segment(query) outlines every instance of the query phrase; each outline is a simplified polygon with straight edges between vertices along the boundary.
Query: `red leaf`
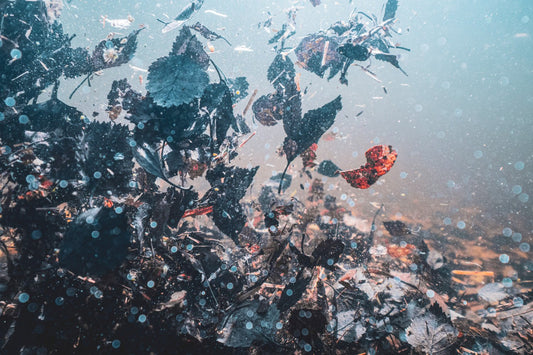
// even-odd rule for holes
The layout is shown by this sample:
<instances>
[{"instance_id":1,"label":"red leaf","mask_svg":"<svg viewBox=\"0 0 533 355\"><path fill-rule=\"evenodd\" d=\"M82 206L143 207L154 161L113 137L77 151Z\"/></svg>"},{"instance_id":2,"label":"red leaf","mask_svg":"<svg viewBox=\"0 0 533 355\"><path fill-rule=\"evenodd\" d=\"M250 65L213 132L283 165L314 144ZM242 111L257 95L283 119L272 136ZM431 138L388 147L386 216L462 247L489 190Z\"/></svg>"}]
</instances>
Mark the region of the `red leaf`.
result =
<instances>
[{"instance_id":1,"label":"red leaf","mask_svg":"<svg viewBox=\"0 0 533 355\"><path fill-rule=\"evenodd\" d=\"M367 160L366 164L358 169L340 172L341 176L352 186L357 188L366 189L368 188L377 181L379 177L387 173L392 167L397 157L397 152L390 146L382 145L378 145L369 149L365 154Z\"/></svg>"}]
</instances>

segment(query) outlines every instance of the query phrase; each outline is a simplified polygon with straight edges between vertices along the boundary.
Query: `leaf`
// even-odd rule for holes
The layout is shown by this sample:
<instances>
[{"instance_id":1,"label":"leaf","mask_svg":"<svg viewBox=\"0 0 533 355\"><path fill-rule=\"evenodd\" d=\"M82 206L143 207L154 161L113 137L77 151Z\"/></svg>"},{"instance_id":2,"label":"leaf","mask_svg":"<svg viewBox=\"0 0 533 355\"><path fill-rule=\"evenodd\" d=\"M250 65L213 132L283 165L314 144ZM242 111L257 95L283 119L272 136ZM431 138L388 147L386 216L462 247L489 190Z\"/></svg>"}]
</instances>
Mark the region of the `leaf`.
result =
<instances>
[{"instance_id":1,"label":"leaf","mask_svg":"<svg viewBox=\"0 0 533 355\"><path fill-rule=\"evenodd\" d=\"M385 228L389 233L392 236L399 236L410 235L411 231L409 227L404 223L400 221L384 221L383 224Z\"/></svg>"},{"instance_id":2,"label":"leaf","mask_svg":"<svg viewBox=\"0 0 533 355\"><path fill-rule=\"evenodd\" d=\"M220 35L210 30L199 22L196 22L191 28L198 32L205 38L212 41L219 39L223 39L230 47L232 45L231 44L227 39Z\"/></svg>"},{"instance_id":3,"label":"leaf","mask_svg":"<svg viewBox=\"0 0 533 355\"><path fill-rule=\"evenodd\" d=\"M287 157L289 163L311 146L313 143L317 143L320 138L332 125L338 112L342 109L340 94L337 98L317 109L306 112L303 118L298 119L293 117L286 120L284 116L284 126L287 136L284 142L283 149Z\"/></svg>"},{"instance_id":4,"label":"leaf","mask_svg":"<svg viewBox=\"0 0 533 355\"><path fill-rule=\"evenodd\" d=\"M95 72L101 70L113 67L119 66L128 62L133 57L137 47L137 36L144 28L131 32L127 37L114 38L103 40L96 46L90 58L91 72Z\"/></svg>"},{"instance_id":5,"label":"leaf","mask_svg":"<svg viewBox=\"0 0 533 355\"><path fill-rule=\"evenodd\" d=\"M189 102L195 98L200 97L209 83L209 76L198 63L183 55L173 55L161 58L152 63L149 68L147 88L154 100L154 102L163 107L177 106Z\"/></svg>"},{"instance_id":6,"label":"leaf","mask_svg":"<svg viewBox=\"0 0 533 355\"><path fill-rule=\"evenodd\" d=\"M251 169L247 169L236 167L227 167L223 165L219 165L207 172L206 177L212 187L201 200L207 199L208 204L213 206L213 210L212 217L217 227L237 244L239 244L238 236L246 222L246 217L240 203L252 181L259 167L257 166Z\"/></svg>"},{"instance_id":7,"label":"leaf","mask_svg":"<svg viewBox=\"0 0 533 355\"><path fill-rule=\"evenodd\" d=\"M130 235L127 216L123 214L116 214L113 209L103 207L91 209L79 215L69 226L60 247L59 258L59 264L80 275L90 275L101 276L121 265L127 255L130 242Z\"/></svg>"},{"instance_id":8,"label":"leaf","mask_svg":"<svg viewBox=\"0 0 533 355\"><path fill-rule=\"evenodd\" d=\"M328 68L330 71L327 79L330 79L336 75L342 68L345 58L338 52L339 42L338 37L328 36L321 34L312 34L303 38L300 42L295 51L299 63L301 63L305 69L321 77L323 77ZM327 52L325 53L327 44Z\"/></svg>"},{"instance_id":9,"label":"leaf","mask_svg":"<svg viewBox=\"0 0 533 355\"><path fill-rule=\"evenodd\" d=\"M210 59L208 54L204 51L202 43L193 35L188 27L183 27L173 43L172 49L168 56L175 55L182 55L190 59L195 62L199 65L205 70L209 67Z\"/></svg>"},{"instance_id":10,"label":"leaf","mask_svg":"<svg viewBox=\"0 0 533 355\"><path fill-rule=\"evenodd\" d=\"M161 164L160 159L156 152L146 145L147 146L136 145L133 149L133 154L136 160L141 167L149 173L159 178L166 180L166 177Z\"/></svg>"},{"instance_id":11,"label":"leaf","mask_svg":"<svg viewBox=\"0 0 533 355\"><path fill-rule=\"evenodd\" d=\"M395 17L398 5L398 0L388 0L386 4L386 5L383 17L383 21L386 21Z\"/></svg>"},{"instance_id":12,"label":"leaf","mask_svg":"<svg viewBox=\"0 0 533 355\"><path fill-rule=\"evenodd\" d=\"M248 95L248 92L249 84L245 77L238 77L234 79L227 79L227 84L232 94L232 101L234 104L238 102L244 98Z\"/></svg>"},{"instance_id":13,"label":"leaf","mask_svg":"<svg viewBox=\"0 0 533 355\"><path fill-rule=\"evenodd\" d=\"M290 186L292 182L292 176L288 174L282 175L284 174L278 173L270 178L270 180L278 184L281 184L281 188L283 191L287 190Z\"/></svg>"},{"instance_id":14,"label":"leaf","mask_svg":"<svg viewBox=\"0 0 533 355\"><path fill-rule=\"evenodd\" d=\"M500 301L510 296L506 291L502 283L490 283L483 286L478 292L478 297L483 300L491 304L496 304Z\"/></svg>"},{"instance_id":15,"label":"leaf","mask_svg":"<svg viewBox=\"0 0 533 355\"><path fill-rule=\"evenodd\" d=\"M420 353L435 354L447 354L450 346L456 341L458 332L453 326L448 323L438 319L435 315L427 311L425 314L414 318L406 331L407 342L412 346Z\"/></svg>"},{"instance_id":16,"label":"leaf","mask_svg":"<svg viewBox=\"0 0 533 355\"><path fill-rule=\"evenodd\" d=\"M208 116L212 126L215 130L216 137L215 144L216 150L221 145L226 136L227 131L231 126L236 124L235 118L233 114L233 105L231 92L225 82L221 82L208 85L200 101L200 107Z\"/></svg>"},{"instance_id":17,"label":"leaf","mask_svg":"<svg viewBox=\"0 0 533 355\"><path fill-rule=\"evenodd\" d=\"M338 48L338 52L347 57L354 60L361 61L366 61L370 56L370 51L365 46L358 44L355 45L351 43L347 43Z\"/></svg>"},{"instance_id":18,"label":"leaf","mask_svg":"<svg viewBox=\"0 0 533 355\"><path fill-rule=\"evenodd\" d=\"M338 262L340 256L343 252L345 247L343 242L337 239L327 239L318 244L318 245L313 252L312 255L315 261L314 260L315 265L322 266L329 269L333 269L333 265Z\"/></svg>"},{"instance_id":19,"label":"leaf","mask_svg":"<svg viewBox=\"0 0 533 355\"><path fill-rule=\"evenodd\" d=\"M260 123L265 126L271 126L276 125L278 121L282 119L282 114L280 111L281 105L276 105L275 96L271 94L262 96L254 102L252 106L252 110L254 114L255 119Z\"/></svg>"},{"instance_id":20,"label":"leaf","mask_svg":"<svg viewBox=\"0 0 533 355\"><path fill-rule=\"evenodd\" d=\"M320 163L318 167L317 172L322 175L329 177L335 177L339 175L340 168L330 160L325 160Z\"/></svg>"},{"instance_id":21,"label":"leaf","mask_svg":"<svg viewBox=\"0 0 533 355\"><path fill-rule=\"evenodd\" d=\"M376 54L375 57L378 60L385 61L390 63L395 67L399 69L403 74L407 76L407 74L400 66L398 60L398 56L390 54Z\"/></svg>"},{"instance_id":22,"label":"leaf","mask_svg":"<svg viewBox=\"0 0 533 355\"><path fill-rule=\"evenodd\" d=\"M378 145L369 149L365 154L367 161L365 165L356 170L342 171L340 173L343 178L352 186L357 188L366 189L368 188L377 181L379 177L385 174L392 168L397 157L397 152L390 146L382 145Z\"/></svg>"}]
</instances>

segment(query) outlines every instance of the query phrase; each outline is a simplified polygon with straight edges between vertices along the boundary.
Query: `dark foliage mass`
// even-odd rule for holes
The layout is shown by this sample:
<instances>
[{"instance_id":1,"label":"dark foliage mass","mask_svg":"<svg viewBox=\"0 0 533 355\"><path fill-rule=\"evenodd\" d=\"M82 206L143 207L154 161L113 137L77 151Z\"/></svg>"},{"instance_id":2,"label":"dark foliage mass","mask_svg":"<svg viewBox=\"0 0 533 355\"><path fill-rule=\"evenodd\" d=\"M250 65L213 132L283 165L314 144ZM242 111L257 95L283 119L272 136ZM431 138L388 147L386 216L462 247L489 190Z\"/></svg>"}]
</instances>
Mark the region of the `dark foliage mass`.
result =
<instances>
[{"instance_id":1,"label":"dark foliage mass","mask_svg":"<svg viewBox=\"0 0 533 355\"><path fill-rule=\"evenodd\" d=\"M281 151L289 164L301 155L309 185L290 188L297 175L277 174L260 187L255 179L259 166L243 168L231 164L251 137L245 114L255 97L255 91L242 115L234 115L233 106L248 95L249 84L244 76L228 80L206 53L201 40L225 39L198 23L190 27L182 25L203 6L203 0L191 1L163 30L181 28L168 55L156 60L149 68L147 93L136 92L125 78L113 81L107 99L107 117L93 113L94 120L58 99L60 77L84 77L78 87L90 83L93 73L126 63L134 56L140 29L122 38L109 37L99 42L93 52L69 45L73 37L65 34L56 19L57 1L0 1L0 354L71 354L120 353L131 354L206 353L323 353L327 354L450 353L477 351L532 353L531 321L531 294L493 281L474 294L467 294L453 280L449 260L425 242L440 237L398 221L383 222L392 239L384 245L376 220L384 215L382 207L377 210L366 233L359 229L361 222L327 193L322 179L313 179L319 139L331 126L342 107L340 96L318 108L302 113L302 100L295 67L288 55L276 55L266 74L275 91L259 98L251 107L258 122L267 126L282 123L286 136ZM388 28L396 13L397 1L388 0L379 30L359 20L367 14L359 13L347 23L336 23L329 34L309 35L296 49L298 60L320 76L346 70L345 64L369 54L356 45L365 46L377 58L398 67L396 58L388 54ZM375 146L366 153L367 163L358 170L342 172L332 161L321 161L316 172L331 177L341 174L356 187L368 186L392 167L397 153L389 146ZM296 30L296 7L288 11L288 22L270 41L280 53ZM274 193L279 183L279 191L297 190L302 196ZM206 72L212 66L219 80L210 79ZM477 302L476 315L464 305ZM261 26L271 27L272 14ZM51 89L51 97L43 99L46 89ZM386 53L379 57L374 48Z\"/></svg>"}]
</instances>

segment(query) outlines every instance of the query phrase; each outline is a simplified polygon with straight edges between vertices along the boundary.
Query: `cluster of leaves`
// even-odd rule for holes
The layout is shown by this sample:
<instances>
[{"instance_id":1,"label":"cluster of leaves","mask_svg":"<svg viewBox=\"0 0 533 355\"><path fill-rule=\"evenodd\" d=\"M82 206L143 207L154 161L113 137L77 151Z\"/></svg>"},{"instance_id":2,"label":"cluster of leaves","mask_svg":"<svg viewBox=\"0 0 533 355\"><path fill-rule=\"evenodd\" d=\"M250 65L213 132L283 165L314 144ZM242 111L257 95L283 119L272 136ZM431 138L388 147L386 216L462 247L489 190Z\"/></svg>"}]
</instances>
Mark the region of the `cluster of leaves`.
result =
<instances>
[{"instance_id":1,"label":"cluster of leaves","mask_svg":"<svg viewBox=\"0 0 533 355\"><path fill-rule=\"evenodd\" d=\"M299 62L307 70L323 78L329 68L328 80L340 73L340 82L347 85L348 81L346 75L349 68L355 62L364 62L373 57L377 60L388 62L407 75L399 65L398 56L391 53L392 49L401 49L409 51L409 49L400 46L392 41L392 35L398 32L392 27L394 23L398 4L398 0L388 0L381 21L374 15L370 16L363 12L352 13L347 23L342 21L337 22L324 31L308 35L302 39L295 51ZM359 65L370 76L379 81L374 74L366 67Z\"/></svg>"}]
</instances>

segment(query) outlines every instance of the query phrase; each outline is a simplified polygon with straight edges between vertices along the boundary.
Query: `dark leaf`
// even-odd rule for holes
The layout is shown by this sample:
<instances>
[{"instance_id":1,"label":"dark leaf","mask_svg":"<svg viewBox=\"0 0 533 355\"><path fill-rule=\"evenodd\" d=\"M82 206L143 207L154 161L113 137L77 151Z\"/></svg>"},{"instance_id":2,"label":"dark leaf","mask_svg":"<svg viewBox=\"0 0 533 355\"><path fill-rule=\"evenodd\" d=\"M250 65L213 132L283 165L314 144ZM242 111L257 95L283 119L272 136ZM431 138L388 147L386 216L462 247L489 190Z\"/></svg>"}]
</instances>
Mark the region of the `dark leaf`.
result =
<instances>
[{"instance_id":1,"label":"dark leaf","mask_svg":"<svg viewBox=\"0 0 533 355\"><path fill-rule=\"evenodd\" d=\"M387 221L383 222L383 224L391 236L402 236L411 234L411 231L409 227L402 222L400 221Z\"/></svg>"},{"instance_id":2,"label":"dark leaf","mask_svg":"<svg viewBox=\"0 0 533 355\"><path fill-rule=\"evenodd\" d=\"M320 163L318 167L317 172L325 176L330 177L335 177L339 175L340 168L330 160L325 160Z\"/></svg>"},{"instance_id":3,"label":"dark leaf","mask_svg":"<svg viewBox=\"0 0 533 355\"><path fill-rule=\"evenodd\" d=\"M214 127L216 136L215 147L219 148L226 136L227 131L231 126L236 124L233 109L232 96L230 90L224 82L219 82L221 83L209 84L207 87L200 101L200 107L210 119L212 127Z\"/></svg>"},{"instance_id":4,"label":"dark leaf","mask_svg":"<svg viewBox=\"0 0 533 355\"><path fill-rule=\"evenodd\" d=\"M249 83L247 81L245 77L238 77L234 79L227 79L227 84L232 94L232 100L234 104L236 103L247 96L248 94Z\"/></svg>"},{"instance_id":5,"label":"dark leaf","mask_svg":"<svg viewBox=\"0 0 533 355\"><path fill-rule=\"evenodd\" d=\"M154 100L154 102L163 107L178 106L185 103L188 103L194 99L200 97L209 83L209 76L201 66L196 62L184 55L169 55L171 56L161 58L150 65L149 70L147 88Z\"/></svg>"},{"instance_id":6,"label":"dark leaf","mask_svg":"<svg viewBox=\"0 0 533 355\"><path fill-rule=\"evenodd\" d=\"M338 48L338 52L347 57L354 60L361 61L366 61L370 56L370 51L366 47L359 44L345 43L347 44L345 44Z\"/></svg>"},{"instance_id":7,"label":"dark leaf","mask_svg":"<svg viewBox=\"0 0 533 355\"><path fill-rule=\"evenodd\" d=\"M319 244L315 249L312 254L315 264L329 269L333 269L333 265L338 262L340 256L343 252L345 247L342 241L334 239L326 239Z\"/></svg>"},{"instance_id":8,"label":"dark leaf","mask_svg":"<svg viewBox=\"0 0 533 355\"><path fill-rule=\"evenodd\" d=\"M89 210L81 214L70 224L60 247L59 263L73 272L80 275L89 275L102 276L109 271L117 268L125 260L130 242L130 235L126 214L116 214L113 209L102 207Z\"/></svg>"},{"instance_id":9,"label":"dark leaf","mask_svg":"<svg viewBox=\"0 0 533 355\"><path fill-rule=\"evenodd\" d=\"M260 123L265 126L271 126L276 125L278 121L282 119L281 106L274 101L276 97L271 94L262 96L254 102L252 106L252 110L254 114L255 119Z\"/></svg>"},{"instance_id":10,"label":"dark leaf","mask_svg":"<svg viewBox=\"0 0 533 355\"><path fill-rule=\"evenodd\" d=\"M183 27L173 43L172 49L169 56L174 55L182 55L190 59L195 62L199 65L205 70L209 67L210 59L207 53L204 51L202 43L193 35L188 27Z\"/></svg>"},{"instance_id":11,"label":"dark leaf","mask_svg":"<svg viewBox=\"0 0 533 355\"><path fill-rule=\"evenodd\" d=\"M314 34L306 36L302 39L295 51L299 63L301 63L305 69L321 77L323 77L328 68L330 69L328 79L329 79L336 75L342 68L344 59L337 50L339 45L337 37L330 37L320 34ZM326 46L327 42L327 51L325 54Z\"/></svg>"},{"instance_id":12,"label":"dark leaf","mask_svg":"<svg viewBox=\"0 0 533 355\"><path fill-rule=\"evenodd\" d=\"M383 17L383 21L386 21L395 17L398 5L398 0L388 0L386 4L386 5Z\"/></svg>"},{"instance_id":13,"label":"dark leaf","mask_svg":"<svg viewBox=\"0 0 533 355\"><path fill-rule=\"evenodd\" d=\"M384 61L391 63L394 67L398 68L401 72L407 76L407 74L400 66L398 60L398 56L390 54L377 54L376 53L375 58L379 60Z\"/></svg>"},{"instance_id":14,"label":"dark leaf","mask_svg":"<svg viewBox=\"0 0 533 355\"><path fill-rule=\"evenodd\" d=\"M287 190L290 186L292 182L292 176L288 174L282 175L284 174L278 173L270 178L270 180L278 184L281 184L281 188L283 191Z\"/></svg>"},{"instance_id":15,"label":"dark leaf","mask_svg":"<svg viewBox=\"0 0 533 355\"><path fill-rule=\"evenodd\" d=\"M277 304L277 307L281 313L285 312L298 302L306 290L308 285L311 280L311 276L304 276L304 272L300 271L296 279L296 282L287 285L283 290L280 298Z\"/></svg>"},{"instance_id":16,"label":"dark leaf","mask_svg":"<svg viewBox=\"0 0 533 355\"><path fill-rule=\"evenodd\" d=\"M227 44L231 46L231 44L227 39L220 35L210 30L199 22L196 22L191 28L198 32L205 38L212 41L219 39L220 39L224 40Z\"/></svg>"},{"instance_id":17,"label":"dark leaf","mask_svg":"<svg viewBox=\"0 0 533 355\"><path fill-rule=\"evenodd\" d=\"M90 58L91 72L95 72L104 69L119 66L128 62L133 57L137 47L137 37L139 33L143 28L141 28L133 32L126 37L120 38L114 38L103 40L96 46Z\"/></svg>"}]
</instances>

